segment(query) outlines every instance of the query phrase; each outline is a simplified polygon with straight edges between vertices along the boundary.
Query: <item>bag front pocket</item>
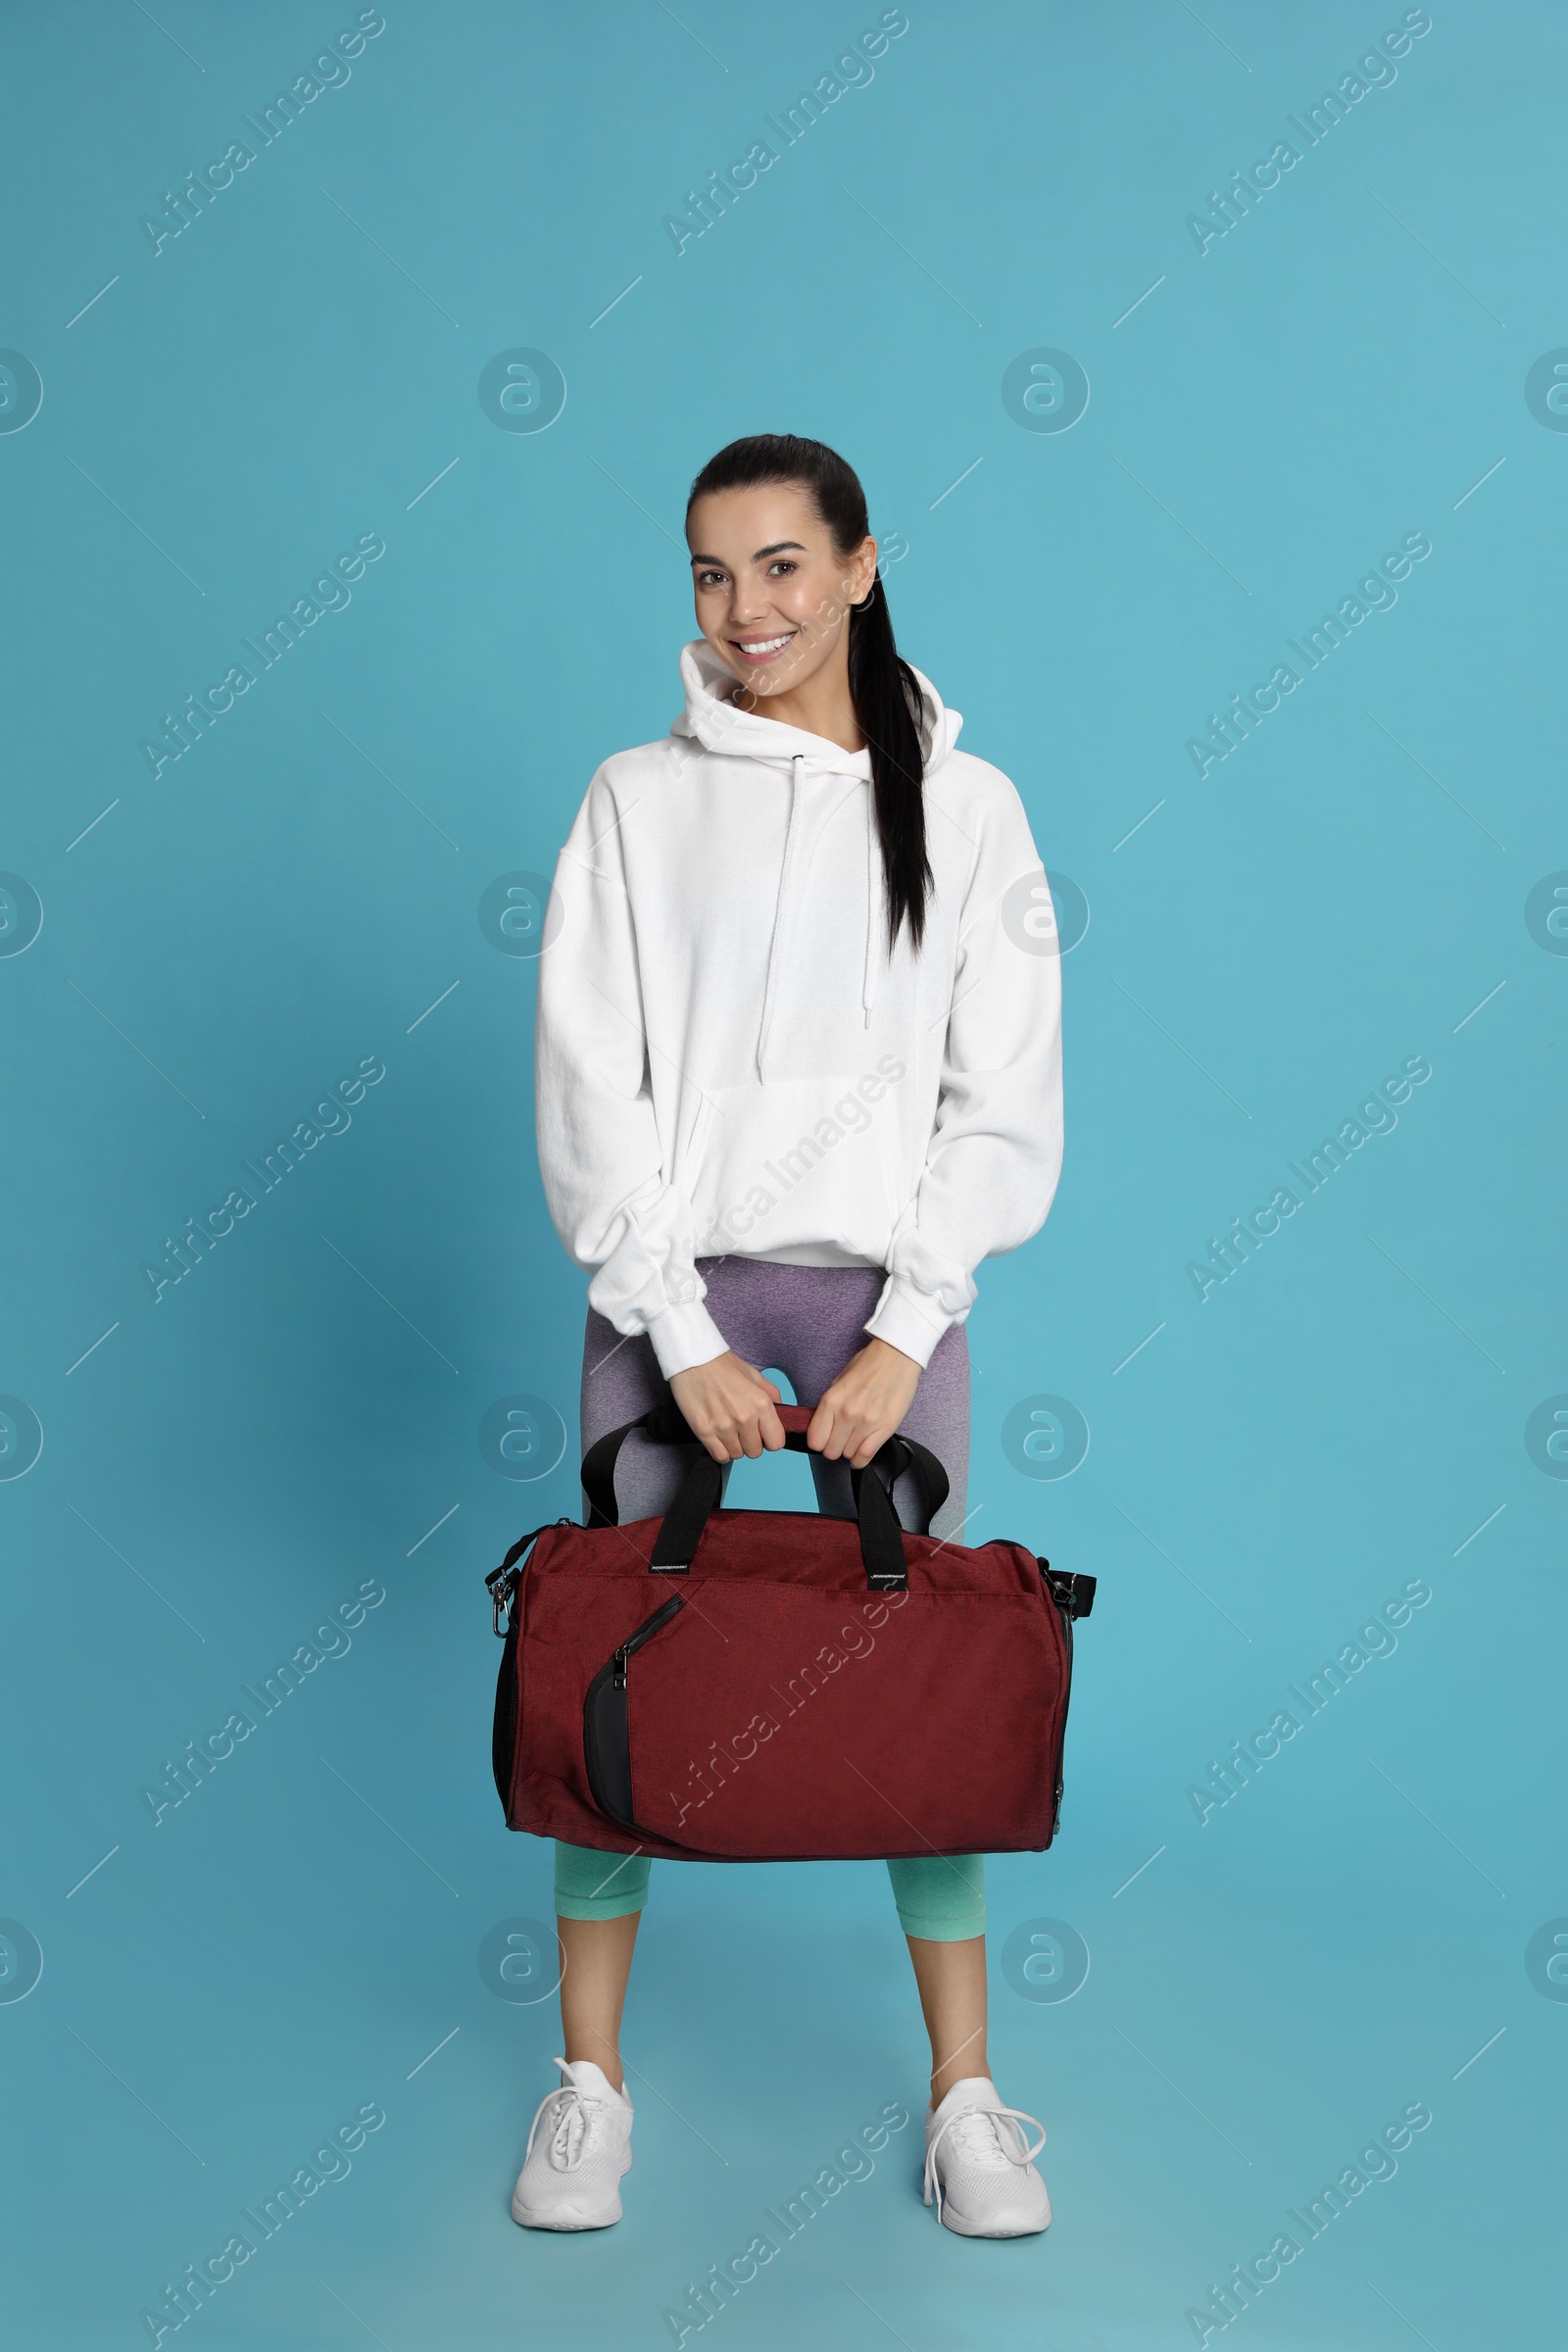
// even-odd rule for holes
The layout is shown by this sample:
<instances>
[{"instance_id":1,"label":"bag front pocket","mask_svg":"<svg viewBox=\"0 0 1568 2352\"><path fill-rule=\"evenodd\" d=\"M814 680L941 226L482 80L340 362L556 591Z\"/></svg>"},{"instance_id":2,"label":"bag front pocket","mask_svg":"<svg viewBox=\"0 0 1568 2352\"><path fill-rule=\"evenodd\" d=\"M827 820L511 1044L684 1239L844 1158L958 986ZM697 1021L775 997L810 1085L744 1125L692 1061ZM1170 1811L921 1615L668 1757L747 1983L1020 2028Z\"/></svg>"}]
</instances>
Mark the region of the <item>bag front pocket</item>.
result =
<instances>
[{"instance_id":1,"label":"bag front pocket","mask_svg":"<svg viewBox=\"0 0 1568 2352\"><path fill-rule=\"evenodd\" d=\"M628 1660L682 1610L684 1597L676 1594L638 1627L594 1675L586 1694L583 1729L584 1758L589 1788L596 1805L613 1822L636 1835L642 1834L633 1818L627 1695Z\"/></svg>"}]
</instances>

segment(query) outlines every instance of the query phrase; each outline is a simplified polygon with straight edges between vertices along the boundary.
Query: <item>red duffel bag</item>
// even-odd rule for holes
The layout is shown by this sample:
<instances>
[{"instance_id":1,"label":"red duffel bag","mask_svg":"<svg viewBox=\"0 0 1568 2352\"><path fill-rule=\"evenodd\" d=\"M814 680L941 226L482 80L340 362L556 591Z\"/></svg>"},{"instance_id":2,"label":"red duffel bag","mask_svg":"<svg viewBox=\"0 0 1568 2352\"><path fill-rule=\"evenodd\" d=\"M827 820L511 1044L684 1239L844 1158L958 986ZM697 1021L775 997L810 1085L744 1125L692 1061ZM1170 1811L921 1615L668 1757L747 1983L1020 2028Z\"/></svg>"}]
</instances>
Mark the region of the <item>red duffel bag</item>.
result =
<instances>
[{"instance_id":1,"label":"red duffel bag","mask_svg":"<svg viewBox=\"0 0 1568 2352\"><path fill-rule=\"evenodd\" d=\"M561 1520L520 1540L487 1580L504 1643L495 1713L492 1761L509 1827L603 1850L719 1861L915 1856L1047 1848L1058 1820L1074 1618L1088 1614L1096 1580L1059 1573L1019 1544L999 1539L975 1549L901 1530L889 1494L906 1470L922 1488L924 1526L947 1497L947 1476L926 1448L897 1437L852 1481L858 1522L809 1513L719 1509L720 1467L702 1451L664 1518L616 1524L613 1462L631 1428L661 1443L693 1443L679 1412L669 1403L599 1441L582 1464L589 1525ZM779 1407L790 1448L805 1451L806 1407Z\"/></svg>"}]
</instances>

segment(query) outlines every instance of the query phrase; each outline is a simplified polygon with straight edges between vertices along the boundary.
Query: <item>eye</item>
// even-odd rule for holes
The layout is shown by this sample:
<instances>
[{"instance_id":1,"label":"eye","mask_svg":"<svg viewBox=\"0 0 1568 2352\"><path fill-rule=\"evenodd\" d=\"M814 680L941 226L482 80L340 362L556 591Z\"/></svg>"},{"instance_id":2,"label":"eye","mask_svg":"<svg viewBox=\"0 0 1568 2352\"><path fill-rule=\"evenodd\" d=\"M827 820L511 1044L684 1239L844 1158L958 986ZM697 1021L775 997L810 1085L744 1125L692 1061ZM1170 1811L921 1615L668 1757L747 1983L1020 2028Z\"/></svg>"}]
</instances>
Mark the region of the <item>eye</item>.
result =
<instances>
[{"instance_id":1,"label":"eye","mask_svg":"<svg viewBox=\"0 0 1568 2352\"><path fill-rule=\"evenodd\" d=\"M769 566L770 573L780 576L786 576L794 572L799 566L793 560L785 559L776 559Z\"/></svg>"},{"instance_id":2,"label":"eye","mask_svg":"<svg viewBox=\"0 0 1568 2352\"><path fill-rule=\"evenodd\" d=\"M724 576L721 572L713 569L706 569L698 572L696 576L696 585L700 588L710 587L721 583Z\"/></svg>"}]
</instances>

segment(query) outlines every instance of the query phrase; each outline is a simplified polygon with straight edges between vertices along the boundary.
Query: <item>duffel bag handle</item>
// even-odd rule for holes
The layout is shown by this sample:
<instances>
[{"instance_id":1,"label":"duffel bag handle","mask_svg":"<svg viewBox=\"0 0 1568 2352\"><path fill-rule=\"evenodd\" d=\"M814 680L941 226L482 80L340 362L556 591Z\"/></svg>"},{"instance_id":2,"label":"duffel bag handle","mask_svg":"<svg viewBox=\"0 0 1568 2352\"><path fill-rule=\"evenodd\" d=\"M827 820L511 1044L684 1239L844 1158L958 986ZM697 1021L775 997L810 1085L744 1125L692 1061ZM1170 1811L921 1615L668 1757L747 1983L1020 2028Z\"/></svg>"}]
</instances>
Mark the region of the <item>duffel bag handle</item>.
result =
<instances>
[{"instance_id":1,"label":"duffel bag handle","mask_svg":"<svg viewBox=\"0 0 1568 2352\"><path fill-rule=\"evenodd\" d=\"M850 1471L868 1587L875 1590L906 1589L907 1580L902 1531L891 1497L892 1487L906 1470L914 1473L920 1491L924 1533L947 1498L950 1483L938 1458L914 1440L896 1436L887 1441L867 1468L879 1473L867 1479L865 1471ZM682 1573L689 1567L710 1512L718 1506L722 1490L722 1467L703 1448L664 1517L649 1564L656 1572ZM618 1525L612 1472L624 1439L635 1429L659 1443L695 1445L696 1441L672 1399L598 1441L584 1457L581 1473L591 1527ZM780 1404L776 1409L785 1431L786 1449L804 1452L812 1408Z\"/></svg>"}]
</instances>

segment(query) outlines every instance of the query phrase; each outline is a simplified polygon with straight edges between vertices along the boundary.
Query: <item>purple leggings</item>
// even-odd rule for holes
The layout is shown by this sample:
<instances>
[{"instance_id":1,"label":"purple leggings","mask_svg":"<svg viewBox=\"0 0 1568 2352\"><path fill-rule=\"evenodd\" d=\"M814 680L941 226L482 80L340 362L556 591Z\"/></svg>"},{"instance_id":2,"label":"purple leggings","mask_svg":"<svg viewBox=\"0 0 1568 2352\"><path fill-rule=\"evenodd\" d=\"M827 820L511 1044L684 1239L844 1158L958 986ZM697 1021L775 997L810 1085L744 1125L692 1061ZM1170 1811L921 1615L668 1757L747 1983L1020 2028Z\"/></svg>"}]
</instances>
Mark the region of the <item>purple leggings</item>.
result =
<instances>
[{"instance_id":1,"label":"purple leggings","mask_svg":"<svg viewBox=\"0 0 1568 2352\"><path fill-rule=\"evenodd\" d=\"M809 1267L729 1256L698 1261L707 1289L707 1307L731 1350L760 1370L782 1372L801 1405L812 1406L867 1339L863 1326L873 1311L886 1278L880 1268ZM901 1428L936 1454L950 1478L950 1496L931 1526L939 1537L956 1536L963 1521L969 1435L969 1361L964 1329L950 1327L934 1351ZM637 1418L669 1394L649 1339L622 1340L606 1319L590 1309L585 1337L581 1394L581 1434L584 1452L601 1436ZM615 1471L616 1497L623 1521L662 1514L672 1499L696 1448L650 1445L638 1432L625 1442ZM854 1517L848 1465L808 1456L820 1511L834 1517ZM907 1475L895 1488L894 1498L906 1526L915 1525L913 1482Z\"/></svg>"}]
</instances>

